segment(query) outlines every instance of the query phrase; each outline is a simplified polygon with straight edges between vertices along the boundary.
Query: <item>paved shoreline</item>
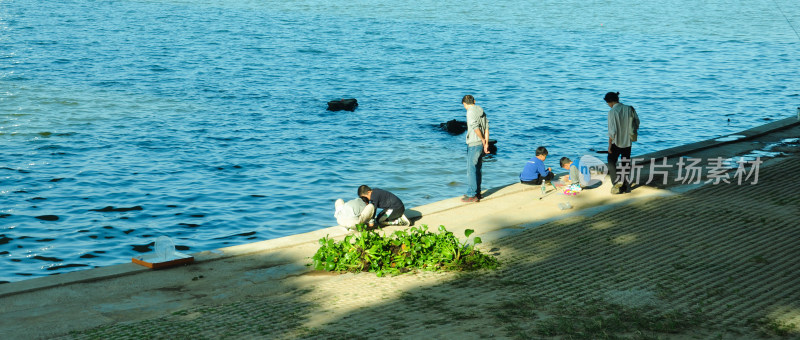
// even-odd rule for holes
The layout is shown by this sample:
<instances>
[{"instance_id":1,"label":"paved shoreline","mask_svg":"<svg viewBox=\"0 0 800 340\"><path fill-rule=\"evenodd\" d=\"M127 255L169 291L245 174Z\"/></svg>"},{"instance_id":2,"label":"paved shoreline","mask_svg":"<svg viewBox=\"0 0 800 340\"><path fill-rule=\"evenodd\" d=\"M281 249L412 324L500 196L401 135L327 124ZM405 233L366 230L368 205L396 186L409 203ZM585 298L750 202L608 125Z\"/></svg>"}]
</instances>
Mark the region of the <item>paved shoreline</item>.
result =
<instances>
[{"instance_id":1,"label":"paved shoreline","mask_svg":"<svg viewBox=\"0 0 800 340\"><path fill-rule=\"evenodd\" d=\"M305 265L316 250L318 239L327 235L342 237L345 232L335 227L287 237L193 254L197 262L189 266L154 271L129 263L0 285L0 331L15 338L98 338L191 336L200 338L283 337L428 337L453 338L575 336L543 327L567 314L572 324L617 310L641 312L642 307L664 320L674 313L679 330L620 327L621 336L631 336L637 331L662 337L748 337L754 334L800 336L800 264L797 260L800 243L798 184L793 180L800 168L800 144L777 145L786 155L762 163L760 183L753 185L707 185L678 183L670 173L667 185L635 187L630 194L611 196L606 185L572 197L549 195L540 200L538 191L516 184L489 190L483 202L467 204L453 198L410 209L423 216L415 225L444 226L457 235L469 227L485 240L484 250L495 249L505 266L493 273L419 273L379 279L370 273L340 275L312 271ZM794 117L733 134L743 137L725 141L710 140L639 156L644 159L665 159L673 166L683 157L706 158L742 156L800 134L800 123ZM569 199L574 209L562 211L556 205ZM570 303L579 310L564 311L564 303Z\"/></svg>"}]
</instances>

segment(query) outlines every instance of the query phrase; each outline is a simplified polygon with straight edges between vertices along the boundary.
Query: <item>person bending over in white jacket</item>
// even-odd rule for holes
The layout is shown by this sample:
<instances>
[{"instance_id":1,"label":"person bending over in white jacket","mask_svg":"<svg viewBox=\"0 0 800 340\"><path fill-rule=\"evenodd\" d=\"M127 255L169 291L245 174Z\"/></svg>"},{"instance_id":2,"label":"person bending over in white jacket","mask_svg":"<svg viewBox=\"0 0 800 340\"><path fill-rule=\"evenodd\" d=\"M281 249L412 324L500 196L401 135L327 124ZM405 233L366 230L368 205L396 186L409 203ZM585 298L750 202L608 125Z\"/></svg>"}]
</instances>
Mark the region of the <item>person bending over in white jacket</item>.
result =
<instances>
[{"instance_id":1,"label":"person bending over in white jacket","mask_svg":"<svg viewBox=\"0 0 800 340\"><path fill-rule=\"evenodd\" d=\"M344 227L349 230L355 229L355 226L359 224L366 224L371 219L375 212L375 208L373 204L367 204L363 198L359 197L344 203L343 199L337 199L335 202L335 210L334 215L339 225Z\"/></svg>"}]
</instances>

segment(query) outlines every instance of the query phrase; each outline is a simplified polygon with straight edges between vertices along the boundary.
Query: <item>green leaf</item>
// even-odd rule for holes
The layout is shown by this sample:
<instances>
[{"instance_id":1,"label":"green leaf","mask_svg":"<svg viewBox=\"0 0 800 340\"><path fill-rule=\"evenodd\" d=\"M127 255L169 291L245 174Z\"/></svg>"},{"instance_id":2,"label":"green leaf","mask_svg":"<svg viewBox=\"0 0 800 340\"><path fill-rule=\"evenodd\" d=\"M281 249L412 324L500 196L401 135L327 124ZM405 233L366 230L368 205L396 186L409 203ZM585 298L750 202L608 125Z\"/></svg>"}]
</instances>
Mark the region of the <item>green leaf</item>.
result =
<instances>
[{"instance_id":1,"label":"green leaf","mask_svg":"<svg viewBox=\"0 0 800 340\"><path fill-rule=\"evenodd\" d=\"M468 237L473 233L474 233L474 230L472 229L466 229L465 232L465 236Z\"/></svg>"},{"instance_id":2,"label":"green leaf","mask_svg":"<svg viewBox=\"0 0 800 340\"><path fill-rule=\"evenodd\" d=\"M475 237L474 240L474 242L473 242L475 245L483 243L482 242L482 241L480 237Z\"/></svg>"}]
</instances>

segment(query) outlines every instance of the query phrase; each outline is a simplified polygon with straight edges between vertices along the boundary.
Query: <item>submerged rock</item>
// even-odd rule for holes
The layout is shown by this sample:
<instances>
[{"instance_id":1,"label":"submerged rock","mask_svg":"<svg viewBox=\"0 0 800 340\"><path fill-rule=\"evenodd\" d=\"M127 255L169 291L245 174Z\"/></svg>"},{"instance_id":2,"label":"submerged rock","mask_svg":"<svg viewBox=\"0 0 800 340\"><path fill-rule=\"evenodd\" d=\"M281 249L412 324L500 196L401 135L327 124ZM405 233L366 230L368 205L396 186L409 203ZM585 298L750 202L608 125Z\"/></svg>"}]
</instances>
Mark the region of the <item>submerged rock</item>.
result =
<instances>
[{"instance_id":1,"label":"submerged rock","mask_svg":"<svg viewBox=\"0 0 800 340\"><path fill-rule=\"evenodd\" d=\"M59 258L53 257L38 256L34 256L33 259L44 261L55 262L62 262L63 260Z\"/></svg>"},{"instance_id":2,"label":"submerged rock","mask_svg":"<svg viewBox=\"0 0 800 340\"><path fill-rule=\"evenodd\" d=\"M154 244L154 242L149 242L151 243L140 245L131 245L132 249L137 252L142 253L144 253L152 251L152 248L151 248Z\"/></svg>"},{"instance_id":3,"label":"submerged rock","mask_svg":"<svg viewBox=\"0 0 800 340\"><path fill-rule=\"evenodd\" d=\"M454 119L444 123L440 123L439 127L445 131L453 135L458 135L464 133L467 129L467 125L466 121L459 121Z\"/></svg>"},{"instance_id":4,"label":"submerged rock","mask_svg":"<svg viewBox=\"0 0 800 340\"><path fill-rule=\"evenodd\" d=\"M136 211L142 210L144 209L140 206L136 206L127 208L115 208L112 206L106 206L105 208L97 209L91 209L88 211L107 212L117 212Z\"/></svg>"},{"instance_id":5,"label":"submerged rock","mask_svg":"<svg viewBox=\"0 0 800 340\"><path fill-rule=\"evenodd\" d=\"M351 98L349 99L344 99L332 101L329 101L327 110L332 111L339 111L341 110L354 111L358 105L357 99Z\"/></svg>"}]
</instances>

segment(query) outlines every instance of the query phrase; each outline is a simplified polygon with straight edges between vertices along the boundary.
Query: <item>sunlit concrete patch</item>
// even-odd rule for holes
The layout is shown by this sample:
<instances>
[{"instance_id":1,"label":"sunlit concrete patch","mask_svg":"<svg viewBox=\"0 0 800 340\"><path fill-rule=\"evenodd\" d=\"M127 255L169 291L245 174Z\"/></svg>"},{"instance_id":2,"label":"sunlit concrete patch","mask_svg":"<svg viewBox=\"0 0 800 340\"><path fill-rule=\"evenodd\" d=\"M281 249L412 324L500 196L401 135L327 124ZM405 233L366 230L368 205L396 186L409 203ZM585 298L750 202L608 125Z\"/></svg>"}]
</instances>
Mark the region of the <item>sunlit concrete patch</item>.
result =
<instances>
[{"instance_id":1,"label":"sunlit concrete patch","mask_svg":"<svg viewBox=\"0 0 800 340\"><path fill-rule=\"evenodd\" d=\"M598 230L602 230L607 229L613 227L613 223L610 221L600 221L590 224L589 228L591 229Z\"/></svg>"},{"instance_id":2,"label":"sunlit concrete patch","mask_svg":"<svg viewBox=\"0 0 800 340\"><path fill-rule=\"evenodd\" d=\"M775 327L781 329L786 332L800 337L800 307L778 306L771 312L767 314L767 319L772 323L772 327Z\"/></svg>"},{"instance_id":3,"label":"sunlit concrete patch","mask_svg":"<svg viewBox=\"0 0 800 340\"><path fill-rule=\"evenodd\" d=\"M341 319L362 309L375 308L387 303L387 301L395 301L401 299L402 295L409 291L424 290L428 287L449 282L457 278L456 273L434 272L420 272L411 274L395 276L390 278L376 278L375 273L349 274L342 274L328 281L323 285L314 285L313 291L306 296L302 300L319 306L308 318L304 323L304 327L311 328L316 328Z\"/></svg>"},{"instance_id":4,"label":"sunlit concrete patch","mask_svg":"<svg viewBox=\"0 0 800 340\"><path fill-rule=\"evenodd\" d=\"M636 241L638 236L634 233L630 233L632 234L628 234L620 235L612 239L612 243L618 245L623 245L630 244Z\"/></svg>"},{"instance_id":5,"label":"sunlit concrete patch","mask_svg":"<svg viewBox=\"0 0 800 340\"><path fill-rule=\"evenodd\" d=\"M528 214L530 221L525 223L519 223L520 227L527 229L554 222L575 223L574 218L586 218L617 207L630 204L646 204L660 198L676 195L673 191L643 186L636 188L629 193L618 195L609 195L610 184L604 183L601 187L583 191L577 196L571 196L559 195L548 197L538 203L538 210ZM557 203L569 201L574 208L569 210L562 210L558 209ZM605 226L609 228L613 226Z\"/></svg>"}]
</instances>

